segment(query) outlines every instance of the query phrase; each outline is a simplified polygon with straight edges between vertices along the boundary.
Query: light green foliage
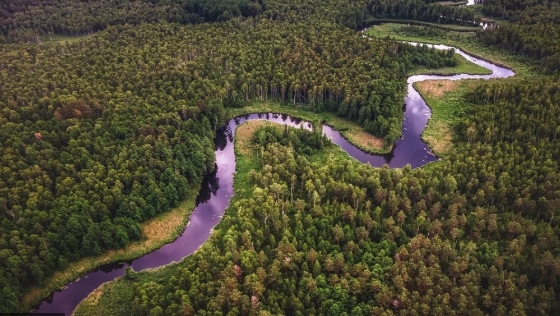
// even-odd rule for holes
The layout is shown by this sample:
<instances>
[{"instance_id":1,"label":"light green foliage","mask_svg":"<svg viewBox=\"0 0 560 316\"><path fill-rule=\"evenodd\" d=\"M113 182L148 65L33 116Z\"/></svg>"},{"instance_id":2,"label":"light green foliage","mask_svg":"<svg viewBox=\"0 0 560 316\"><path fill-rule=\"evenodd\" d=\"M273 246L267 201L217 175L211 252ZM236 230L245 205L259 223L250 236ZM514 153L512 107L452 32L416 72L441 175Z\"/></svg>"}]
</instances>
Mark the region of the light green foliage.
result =
<instances>
[{"instance_id":1,"label":"light green foliage","mask_svg":"<svg viewBox=\"0 0 560 316\"><path fill-rule=\"evenodd\" d=\"M331 156L322 164L299 154L292 148L272 142L258 159L258 170L249 172L253 195L234 198L214 236L196 255L173 267L165 279L135 282L134 302L143 302L147 307L158 306L172 314L176 304L199 314L237 312L244 314L267 312L274 314L347 313L370 309L377 313L414 310L423 315L431 315L445 310L478 315L498 313L555 314L559 307L556 299L558 274L552 267L557 260L557 251L560 241L556 227L560 221L553 211L557 205L560 182L557 175L558 139L558 109L546 100L557 100L560 90L556 82L539 82L544 91L526 83L509 84L493 83L481 87L470 96L470 102L485 103L499 90L495 105L478 105L470 110L464 123L458 125L461 149L453 152L442 162L432 165L429 170L372 168L348 159ZM166 284L180 300L159 294L153 299L143 293ZM521 92L538 103L543 114L528 119L527 114L534 110L532 103L520 98ZM466 126L475 126L480 131L469 140L463 137ZM266 128L261 139L271 141L276 131ZM130 310L142 314L138 304L129 301ZM518 144L512 137L525 141Z\"/></svg>"},{"instance_id":2,"label":"light green foliage","mask_svg":"<svg viewBox=\"0 0 560 316\"><path fill-rule=\"evenodd\" d=\"M215 130L225 123L229 107L241 107L256 100L298 104L319 112L325 110L356 122L385 141L387 149L400 135L405 78L415 64L429 67L456 66L457 60L450 55L400 44L391 39L366 39L350 30L363 28L373 18L417 19L435 24L473 23L481 12L514 19L499 29L470 35L404 28L404 37L440 39L512 65L525 78L535 71L515 58L480 44L479 39L543 61L541 69L552 74L558 69L555 1L533 8L530 1L518 0L510 7L488 0L480 11L440 5L431 1L294 1L76 1L2 1L0 43L15 43L0 46L0 311L12 311L29 285L42 283L57 269L63 269L82 257L121 247L140 238L139 223L175 207L214 165L212 138ZM99 313L177 314L244 313L269 312L273 314L376 314L408 311L430 315L453 311L465 314L558 314L558 174L558 80L547 78L540 81L521 81L484 85L467 98L478 105L456 129L461 148L427 170L374 170L337 155L304 156L313 139L304 139L296 149L271 143L257 160L240 164L240 169L255 168L212 239L196 254L171 270L165 269L155 276L130 273L128 290L105 293L117 297ZM83 35L99 33L79 40L37 45L54 34Z\"/></svg>"},{"instance_id":3,"label":"light green foliage","mask_svg":"<svg viewBox=\"0 0 560 316\"><path fill-rule=\"evenodd\" d=\"M167 23L115 26L93 36L57 45L17 44L0 46L0 142L0 208L3 214L0 235L3 249L12 250L1 263L0 280L19 298L30 285L42 284L54 272L83 257L122 247L141 238L140 223L172 208L186 198L187 188L200 182L203 175L214 169L213 132L225 123L227 112L224 107L238 107L253 101L271 101L305 105L312 109L323 108L354 121L391 144L400 135L401 103L405 89L404 78L414 59L424 56L434 66L451 61L445 53L422 51L391 41L365 39L349 30L327 21L315 20L294 23L251 18L220 23L185 26ZM395 57L393 50L404 52Z\"/></svg>"}]
</instances>

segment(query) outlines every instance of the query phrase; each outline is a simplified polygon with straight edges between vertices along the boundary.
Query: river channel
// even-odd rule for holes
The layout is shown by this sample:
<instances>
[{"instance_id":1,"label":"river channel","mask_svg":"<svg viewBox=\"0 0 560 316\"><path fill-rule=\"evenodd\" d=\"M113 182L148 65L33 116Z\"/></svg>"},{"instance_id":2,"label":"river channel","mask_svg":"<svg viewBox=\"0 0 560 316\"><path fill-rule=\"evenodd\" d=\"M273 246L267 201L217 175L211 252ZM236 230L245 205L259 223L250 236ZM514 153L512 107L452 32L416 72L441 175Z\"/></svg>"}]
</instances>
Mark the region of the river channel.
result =
<instances>
[{"instance_id":1,"label":"river channel","mask_svg":"<svg viewBox=\"0 0 560 316\"><path fill-rule=\"evenodd\" d=\"M105 265L68 284L63 289L53 293L38 306L36 312L45 313L64 313L69 316L81 301L102 283L110 281L125 274L126 267L130 266L136 271L157 267L181 260L195 251L208 239L213 228L219 222L233 195L233 179L235 171L235 158L233 144L236 127L249 120L265 120L297 127L302 124L309 129L310 123L285 115L267 113L269 114L253 114L232 119L223 127L217 131L215 140L216 170L205 177L197 201L197 205L193 211L183 233L174 241L148 254L128 262ZM392 168L403 167L409 163L413 168L422 166L437 159L430 151L420 137L431 114L430 110L420 95L411 85L415 82L434 79L447 79L451 80L504 78L514 75L513 71L471 56L459 50L455 51L476 64L491 70L491 75L468 75L464 74L451 76L421 75L408 77L408 91L405 100L405 111L402 126L402 138L396 142L394 149L390 154L382 156L368 154L355 147L343 138L340 133L326 125L322 126L323 132L352 157L361 162L380 167L386 164ZM437 49L451 49L452 47L441 45L432 45Z\"/></svg>"}]
</instances>

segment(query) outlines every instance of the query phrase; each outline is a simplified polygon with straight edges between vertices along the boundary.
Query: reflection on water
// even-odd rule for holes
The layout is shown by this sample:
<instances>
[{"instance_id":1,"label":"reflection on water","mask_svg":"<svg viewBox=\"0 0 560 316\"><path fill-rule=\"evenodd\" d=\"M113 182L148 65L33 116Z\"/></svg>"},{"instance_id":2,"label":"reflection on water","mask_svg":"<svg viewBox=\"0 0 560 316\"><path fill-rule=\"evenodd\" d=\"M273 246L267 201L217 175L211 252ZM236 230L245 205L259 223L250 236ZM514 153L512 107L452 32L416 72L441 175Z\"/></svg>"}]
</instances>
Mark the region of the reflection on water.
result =
<instances>
[{"instance_id":1,"label":"reflection on water","mask_svg":"<svg viewBox=\"0 0 560 316\"><path fill-rule=\"evenodd\" d=\"M220 180L217 176L217 167L216 165L214 171L206 175L203 179L200 191L196 199L196 205L198 205L209 201L212 195L216 195L220 187L219 184L219 180Z\"/></svg>"},{"instance_id":2,"label":"reflection on water","mask_svg":"<svg viewBox=\"0 0 560 316\"><path fill-rule=\"evenodd\" d=\"M215 142L216 168L212 173L204 177L204 181L197 199L197 205L189 218L189 222L182 235L172 242L148 254L129 262L105 265L70 283L64 289L55 292L41 302L36 312L49 313L63 313L70 315L81 300L101 284L124 275L126 266L131 266L135 271L162 266L180 260L196 251L209 237L214 226L220 221L233 194L233 178L235 171L235 156L233 148L233 141L236 127L248 120L266 120L295 127L311 128L311 123L285 115L265 113L237 117L231 120L223 127L217 131ZM454 76L413 76L408 79L408 93L405 99L406 107L402 127L402 138L397 141L392 152L386 155L378 156L365 153L349 143L340 133L326 125L322 126L322 132L351 156L361 162L380 167L386 164L390 167L403 167L409 163L412 167L418 167L436 159L419 137L430 115L430 110L417 91L412 88L412 82L433 79L445 79L456 80L468 78L480 78L485 79L510 76L514 74L512 71L489 63L457 51L477 64L492 70L494 74L483 76L460 75ZM448 47L436 44L437 49L448 49Z\"/></svg>"},{"instance_id":3,"label":"reflection on water","mask_svg":"<svg viewBox=\"0 0 560 316\"><path fill-rule=\"evenodd\" d=\"M214 139L215 146L215 150L218 150L223 151L226 146L228 142L228 138L225 129L230 127L227 125L218 130Z\"/></svg>"}]
</instances>

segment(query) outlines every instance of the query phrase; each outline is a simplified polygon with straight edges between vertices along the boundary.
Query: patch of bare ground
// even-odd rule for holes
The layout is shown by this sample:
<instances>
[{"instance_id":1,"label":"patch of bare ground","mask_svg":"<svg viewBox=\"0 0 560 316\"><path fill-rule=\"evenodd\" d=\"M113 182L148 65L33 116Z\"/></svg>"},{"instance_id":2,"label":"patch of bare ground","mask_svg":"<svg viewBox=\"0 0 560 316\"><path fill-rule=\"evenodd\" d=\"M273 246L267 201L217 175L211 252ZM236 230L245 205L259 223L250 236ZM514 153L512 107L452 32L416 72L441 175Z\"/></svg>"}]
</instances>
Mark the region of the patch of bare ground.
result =
<instances>
[{"instance_id":1,"label":"patch of bare ground","mask_svg":"<svg viewBox=\"0 0 560 316\"><path fill-rule=\"evenodd\" d=\"M382 149L384 145L384 139L378 138L367 132L362 129L350 129L342 133L347 136L347 137L350 142L367 151L376 151Z\"/></svg>"},{"instance_id":2,"label":"patch of bare ground","mask_svg":"<svg viewBox=\"0 0 560 316\"><path fill-rule=\"evenodd\" d=\"M416 83L417 87L422 94L427 96L436 98L441 97L447 92L456 90L459 85L461 84L460 81L444 80L427 80Z\"/></svg>"},{"instance_id":3,"label":"patch of bare ground","mask_svg":"<svg viewBox=\"0 0 560 316\"><path fill-rule=\"evenodd\" d=\"M239 126L236 131L236 135L237 145L236 149L239 155L250 156L253 152L253 146L251 143L254 134L257 130L263 126L270 125L270 122L258 120L249 121Z\"/></svg>"}]
</instances>

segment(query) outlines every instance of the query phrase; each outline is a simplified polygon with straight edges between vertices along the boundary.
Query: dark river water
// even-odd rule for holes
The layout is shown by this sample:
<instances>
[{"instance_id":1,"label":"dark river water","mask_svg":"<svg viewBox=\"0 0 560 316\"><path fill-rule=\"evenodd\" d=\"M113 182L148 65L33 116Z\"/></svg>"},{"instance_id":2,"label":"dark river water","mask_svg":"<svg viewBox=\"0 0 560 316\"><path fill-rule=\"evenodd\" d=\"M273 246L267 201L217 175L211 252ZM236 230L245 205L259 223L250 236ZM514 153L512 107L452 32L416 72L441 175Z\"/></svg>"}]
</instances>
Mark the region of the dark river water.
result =
<instances>
[{"instance_id":1,"label":"dark river water","mask_svg":"<svg viewBox=\"0 0 560 316\"><path fill-rule=\"evenodd\" d=\"M233 194L233 178L235 171L235 158L233 144L236 127L248 120L267 120L296 127L303 123L305 127L310 128L310 124L301 120L284 115L270 114L255 114L234 118L218 131L215 141L216 149L216 171L205 177L197 201L197 205L193 211L183 233L174 241L148 254L128 262L105 265L70 283L62 289L53 293L38 306L36 312L47 313L64 313L69 316L81 301L90 293L103 283L124 275L126 266L130 266L136 271L157 267L181 260L195 251L208 239L213 228L220 220ZM414 82L433 79L444 79L457 80L471 78L501 78L514 75L513 71L473 57L457 49L457 52L476 64L492 70L492 75L475 76L471 75L439 76L431 76L421 75L408 77L408 91L405 101L406 106L402 129L402 138L396 142L394 149L390 154L383 156L367 154L349 143L336 130L324 125L322 131L351 156L361 162L379 167L387 164L393 168L409 164L413 167L419 167L437 159L419 137L432 113L417 91L411 87ZM436 49L448 49L452 48L442 45L436 45Z\"/></svg>"}]
</instances>

